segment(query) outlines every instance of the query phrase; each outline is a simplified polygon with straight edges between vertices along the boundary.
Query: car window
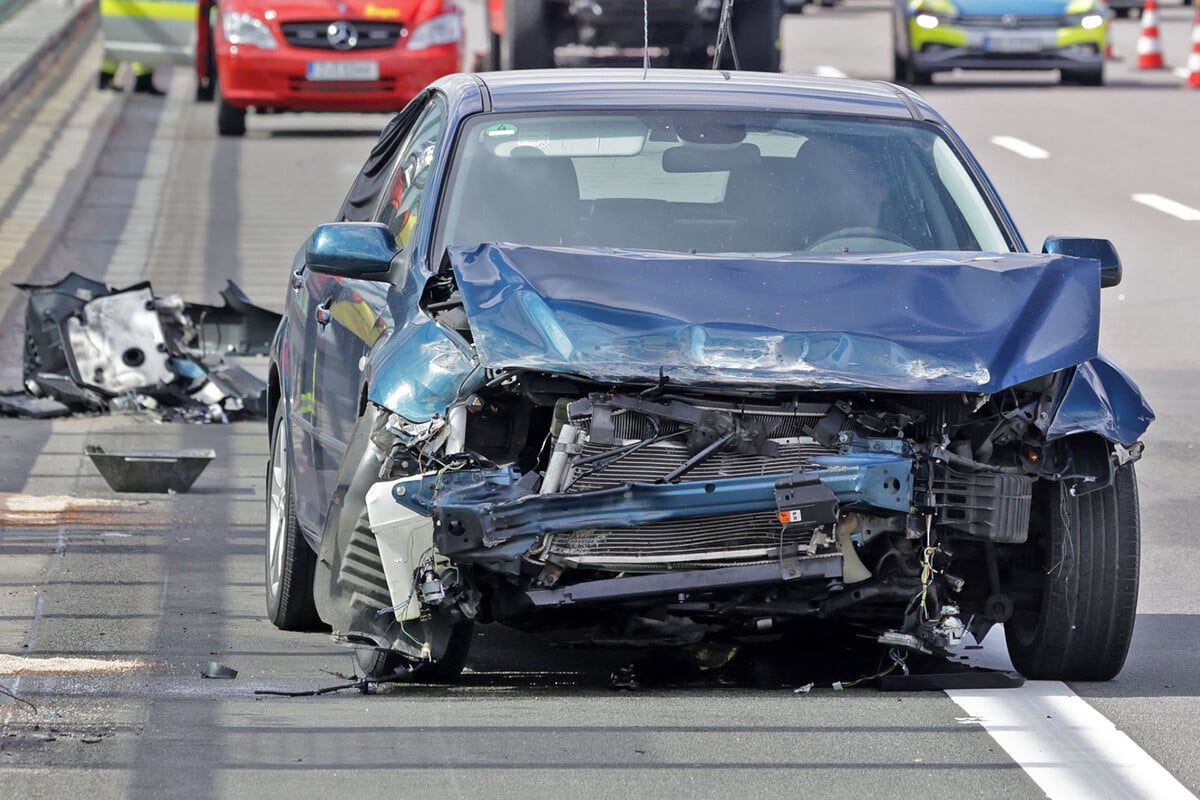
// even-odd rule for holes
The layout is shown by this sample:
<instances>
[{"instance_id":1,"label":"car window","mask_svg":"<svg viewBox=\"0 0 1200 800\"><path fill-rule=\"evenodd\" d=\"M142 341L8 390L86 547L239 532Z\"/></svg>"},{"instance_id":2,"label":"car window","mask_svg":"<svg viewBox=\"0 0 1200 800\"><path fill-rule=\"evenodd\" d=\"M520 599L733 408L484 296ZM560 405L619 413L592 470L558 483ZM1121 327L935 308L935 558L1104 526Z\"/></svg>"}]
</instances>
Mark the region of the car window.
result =
<instances>
[{"instance_id":1,"label":"car window","mask_svg":"<svg viewBox=\"0 0 1200 800\"><path fill-rule=\"evenodd\" d=\"M996 229L990 212L960 160L955 156L943 139L936 139L933 146L933 157L940 181L952 198L965 223L978 243L981 250L990 251L1003 251L1007 249L1000 232Z\"/></svg>"},{"instance_id":2,"label":"car window","mask_svg":"<svg viewBox=\"0 0 1200 800\"><path fill-rule=\"evenodd\" d=\"M400 247L406 247L418 222L444 131L446 114L441 102L433 101L418 119L397 158L389 189L380 208L379 221L388 226Z\"/></svg>"},{"instance_id":3,"label":"car window","mask_svg":"<svg viewBox=\"0 0 1200 800\"><path fill-rule=\"evenodd\" d=\"M1010 250L1003 229L970 174L934 126L901 121L755 112L709 111L557 112L552 114L480 115L465 123L450 180L450 193L440 225L444 244L472 246L487 242L725 253L802 252L889 252L919 250Z\"/></svg>"},{"instance_id":4,"label":"car window","mask_svg":"<svg viewBox=\"0 0 1200 800\"><path fill-rule=\"evenodd\" d=\"M335 219L339 221L351 221L358 222L370 220L379 202L379 198L388 179L388 167L425 103L425 96L419 96L389 121L373 146L364 165L352 185Z\"/></svg>"}]
</instances>

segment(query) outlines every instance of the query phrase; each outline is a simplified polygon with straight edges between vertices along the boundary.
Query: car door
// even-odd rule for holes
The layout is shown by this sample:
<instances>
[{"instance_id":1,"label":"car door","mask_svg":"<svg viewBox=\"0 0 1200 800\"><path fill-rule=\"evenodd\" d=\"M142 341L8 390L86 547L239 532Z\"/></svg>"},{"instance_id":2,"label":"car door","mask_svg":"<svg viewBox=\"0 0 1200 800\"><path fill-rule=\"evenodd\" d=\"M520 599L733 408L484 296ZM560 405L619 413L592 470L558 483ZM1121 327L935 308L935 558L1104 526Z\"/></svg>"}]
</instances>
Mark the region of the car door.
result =
<instances>
[{"instance_id":1,"label":"car door","mask_svg":"<svg viewBox=\"0 0 1200 800\"><path fill-rule=\"evenodd\" d=\"M320 275L308 271L306 283L312 308L311 318L316 327L313 370L313 390L315 421L313 453L322 512L328 505L340 465L361 410L363 379L366 357L372 347L395 327L392 298L402 287L391 283ZM434 96L429 100L410 129L392 163L389 177L372 217L389 226L403 254L410 253L410 241L423 207L429 177L443 138L447 117L444 104Z\"/></svg>"},{"instance_id":2,"label":"car door","mask_svg":"<svg viewBox=\"0 0 1200 800\"><path fill-rule=\"evenodd\" d=\"M286 359L289 421L297 517L303 529L318 537L329 502L331 487L344 447L336 426L339 393L355 394L354 385L345 385L354 364L343 364L338 355L340 326L348 323L361 334L367 330L338 308L344 322L333 325L333 304L343 291L339 279L306 268L303 247L294 261L285 313L287 318ZM370 221L376 214L397 157L428 99L422 96L409 105L385 127L350 189L335 221Z\"/></svg>"}]
</instances>

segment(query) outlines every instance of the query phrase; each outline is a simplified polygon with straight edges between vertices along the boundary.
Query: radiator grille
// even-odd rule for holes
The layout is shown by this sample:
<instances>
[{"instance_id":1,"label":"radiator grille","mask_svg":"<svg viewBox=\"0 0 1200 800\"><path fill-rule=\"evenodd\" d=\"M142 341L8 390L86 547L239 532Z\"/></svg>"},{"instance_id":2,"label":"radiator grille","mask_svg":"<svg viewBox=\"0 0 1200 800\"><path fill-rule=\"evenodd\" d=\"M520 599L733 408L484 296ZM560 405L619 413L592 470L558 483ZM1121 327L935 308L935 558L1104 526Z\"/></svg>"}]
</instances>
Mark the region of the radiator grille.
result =
<instances>
[{"instance_id":1,"label":"radiator grille","mask_svg":"<svg viewBox=\"0 0 1200 800\"><path fill-rule=\"evenodd\" d=\"M780 544L806 546L811 542L812 531L801 531L781 536L781 527L773 513L760 512L693 519L668 521L629 529L589 529L554 535L549 552L569 564L622 570L640 567L658 569L692 566L719 566L759 562L778 556Z\"/></svg>"},{"instance_id":2,"label":"radiator grille","mask_svg":"<svg viewBox=\"0 0 1200 800\"><path fill-rule=\"evenodd\" d=\"M773 413L745 413L736 415L745 425L761 428L771 437L778 439L802 436L824 414L801 414L789 412ZM657 429L648 416L635 411L617 410L612 415L613 438L629 442L651 437L657 433L664 434L677 432L687 426L670 420L659 420ZM591 421L586 419L573 422L587 431Z\"/></svg>"},{"instance_id":3,"label":"radiator grille","mask_svg":"<svg viewBox=\"0 0 1200 800\"><path fill-rule=\"evenodd\" d=\"M333 20L282 23L281 27L285 40L293 47L342 52L353 52L394 47L402 36L404 27L401 23L356 21L349 22L356 34L356 41L352 47L335 48L328 39L327 32Z\"/></svg>"},{"instance_id":4,"label":"radiator grille","mask_svg":"<svg viewBox=\"0 0 1200 800\"><path fill-rule=\"evenodd\" d=\"M691 454L683 447L668 441L643 448L627 456L605 469L589 474L587 468L570 470L566 492L588 491L619 486L629 482L654 482L686 462ZM781 443L779 453L771 458L733 453L717 453L683 476L683 480L694 481L788 473L797 468L811 466L811 457L835 452L809 439ZM586 443L581 448L580 457L595 455L608 451L610 447Z\"/></svg>"},{"instance_id":5,"label":"radiator grille","mask_svg":"<svg viewBox=\"0 0 1200 800\"><path fill-rule=\"evenodd\" d=\"M1025 15L974 14L960 16L954 24L959 27L1014 30L1045 29L1056 29L1064 25L1063 17L1059 15Z\"/></svg>"}]
</instances>

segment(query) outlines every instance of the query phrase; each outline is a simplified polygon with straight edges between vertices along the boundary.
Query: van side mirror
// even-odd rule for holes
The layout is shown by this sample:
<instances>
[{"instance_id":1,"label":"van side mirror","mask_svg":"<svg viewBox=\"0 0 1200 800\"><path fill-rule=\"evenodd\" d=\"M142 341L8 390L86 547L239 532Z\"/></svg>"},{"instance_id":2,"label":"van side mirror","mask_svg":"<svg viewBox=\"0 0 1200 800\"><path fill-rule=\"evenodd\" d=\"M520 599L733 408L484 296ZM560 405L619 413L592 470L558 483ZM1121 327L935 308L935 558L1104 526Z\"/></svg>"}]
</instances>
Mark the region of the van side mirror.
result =
<instances>
[{"instance_id":1,"label":"van side mirror","mask_svg":"<svg viewBox=\"0 0 1200 800\"><path fill-rule=\"evenodd\" d=\"M320 225L315 229L306 246L305 255L306 266L316 272L337 276L367 280L387 280L393 260L400 251L390 230L382 223L362 222L340 222Z\"/></svg>"},{"instance_id":2,"label":"van side mirror","mask_svg":"<svg viewBox=\"0 0 1200 800\"><path fill-rule=\"evenodd\" d=\"M1118 285L1121 281L1123 271L1121 261L1112 242L1106 239L1069 236L1048 236L1041 252L1097 260L1100 265L1100 287L1105 288Z\"/></svg>"}]
</instances>

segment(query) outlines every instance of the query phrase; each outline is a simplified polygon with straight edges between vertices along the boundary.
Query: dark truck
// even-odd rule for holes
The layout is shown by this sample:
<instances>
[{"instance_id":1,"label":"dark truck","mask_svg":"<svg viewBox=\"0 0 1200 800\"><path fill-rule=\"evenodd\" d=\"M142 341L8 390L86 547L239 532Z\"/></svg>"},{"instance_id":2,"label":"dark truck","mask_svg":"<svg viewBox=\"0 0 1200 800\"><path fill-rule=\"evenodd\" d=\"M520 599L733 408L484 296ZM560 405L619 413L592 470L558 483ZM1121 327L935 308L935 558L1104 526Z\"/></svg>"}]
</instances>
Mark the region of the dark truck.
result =
<instances>
[{"instance_id":1,"label":"dark truck","mask_svg":"<svg viewBox=\"0 0 1200 800\"><path fill-rule=\"evenodd\" d=\"M648 17L644 28L643 0L487 0L489 46L484 65L489 69L532 69L555 67L555 47L570 46L576 57L590 61L641 58L645 33L655 66L690 67L711 67L722 9L722 0L649 0ZM783 10L782 0L738 0L732 4L731 25L733 44L724 46L720 66L734 68L734 48L739 69L777 73L780 68L780 27Z\"/></svg>"}]
</instances>

